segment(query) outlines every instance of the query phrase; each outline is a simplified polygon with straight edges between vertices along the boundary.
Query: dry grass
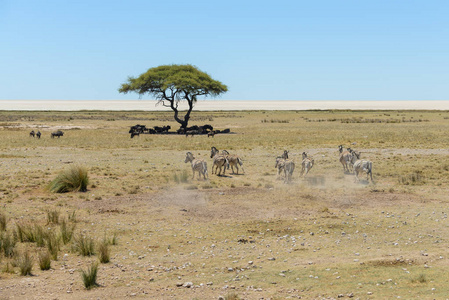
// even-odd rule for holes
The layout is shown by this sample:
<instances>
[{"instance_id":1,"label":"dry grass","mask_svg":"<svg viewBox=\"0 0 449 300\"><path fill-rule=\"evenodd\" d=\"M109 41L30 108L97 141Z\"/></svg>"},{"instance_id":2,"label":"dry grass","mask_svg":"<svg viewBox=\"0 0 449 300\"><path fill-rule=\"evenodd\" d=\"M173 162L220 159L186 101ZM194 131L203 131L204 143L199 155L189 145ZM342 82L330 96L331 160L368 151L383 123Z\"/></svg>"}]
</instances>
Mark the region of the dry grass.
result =
<instances>
[{"instance_id":1,"label":"dry grass","mask_svg":"<svg viewBox=\"0 0 449 300\"><path fill-rule=\"evenodd\" d=\"M445 233L447 228L447 185L449 181L448 112L384 112L318 111L296 112L194 112L192 125L210 123L218 129L230 128L237 134L189 137L173 135L144 135L129 139L128 126L138 124L176 126L169 113L119 112L86 112L0 112L1 151L0 202L7 226L1 235L3 253L12 253L0 261L2 269L13 270L14 255L27 247L32 255L43 251L38 246L40 231L33 224L46 224L44 232L61 232L61 242L54 252L61 258L53 263L52 273L45 273L46 280L33 288L22 282L17 274L2 273L3 285L17 288L1 290L5 297L45 297L50 289L58 298L123 298L141 294L151 298L214 299L221 295L237 295L241 299L300 297L304 299L335 298L341 294L363 299L370 293L377 298L443 298L448 287L444 275L447 268ZM190 165L184 164L185 152L190 151L197 157L206 159L210 168L210 146L228 150L243 158L245 174L219 177L209 173L209 180L192 180ZM72 278L71 270L90 267L92 259L70 251L82 236L88 236L82 248L95 250L88 243L106 235L110 244L115 244L110 255L111 264L98 266L101 288L85 292L83 282ZM352 175L343 174L336 147L341 144L362 151L362 157L372 160L375 184L356 184ZM63 170L79 165L88 166L90 182L86 193L49 193L44 188ZM274 161L286 148L298 164L303 150L315 158L315 166L306 179L301 179L296 171L290 184L277 179ZM50 139L49 132L62 128L66 134L59 139ZM40 140L29 138L30 129L39 128L43 135ZM36 267L31 281L41 279L44 272ZM193 282L193 288L177 287L178 282ZM58 222L46 214L53 211L60 212ZM75 222L78 234L74 240L69 238Z\"/></svg>"}]
</instances>

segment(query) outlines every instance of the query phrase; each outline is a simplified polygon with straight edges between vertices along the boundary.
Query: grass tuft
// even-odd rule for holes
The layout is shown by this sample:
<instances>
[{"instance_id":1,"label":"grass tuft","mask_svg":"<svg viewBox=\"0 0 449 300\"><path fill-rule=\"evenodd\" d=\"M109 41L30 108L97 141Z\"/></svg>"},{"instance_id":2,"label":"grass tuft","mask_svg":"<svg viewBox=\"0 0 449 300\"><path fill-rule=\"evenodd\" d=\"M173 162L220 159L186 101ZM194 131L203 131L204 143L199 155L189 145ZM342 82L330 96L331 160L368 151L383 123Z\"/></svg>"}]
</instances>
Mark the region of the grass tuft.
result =
<instances>
[{"instance_id":1,"label":"grass tuft","mask_svg":"<svg viewBox=\"0 0 449 300\"><path fill-rule=\"evenodd\" d=\"M81 235L76 236L73 243L73 249L77 252L83 256L90 256L94 254L94 241L92 238L79 234Z\"/></svg>"},{"instance_id":2,"label":"grass tuft","mask_svg":"<svg viewBox=\"0 0 449 300\"><path fill-rule=\"evenodd\" d=\"M177 183L184 183L188 182L189 175L188 174L187 170L183 170L180 174L174 174L173 176L173 180Z\"/></svg>"},{"instance_id":3,"label":"grass tuft","mask_svg":"<svg viewBox=\"0 0 449 300\"><path fill-rule=\"evenodd\" d=\"M60 238L52 231L47 234L46 241L47 248L53 260L57 260L58 258L58 253L60 249Z\"/></svg>"},{"instance_id":4,"label":"grass tuft","mask_svg":"<svg viewBox=\"0 0 449 300\"><path fill-rule=\"evenodd\" d=\"M100 262L103 263L108 263L110 260L109 244L107 240L105 239L99 244L98 249L98 257Z\"/></svg>"},{"instance_id":5,"label":"grass tuft","mask_svg":"<svg viewBox=\"0 0 449 300\"><path fill-rule=\"evenodd\" d=\"M5 231L6 229L7 224L7 220L6 216L2 213L0 213L0 231Z\"/></svg>"},{"instance_id":6,"label":"grass tuft","mask_svg":"<svg viewBox=\"0 0 449 300\"><path fill-rule=\"evenodd\" d=\"M8 233L1 233L0 236L0 240L1 250L3 253L5 257L12 257L15 255L15 251L16 239L13 237Z\"/></svg>"},{"instance_id":7,"label":"grass tuft","mask_svg":"<svg viewBox=\"0 0 449 300\"><path fill-rule=\"evenodd\" d=\"M47 224L59 224L59 218L60 212L57 210L48 210L47 213Z\"/></svg>"},{"instance_id":8,"label":"grass tuft","mask_svg":"<svg viewBox=\"0 0 449 300\"><path fill-rule=\"evenodd\" d=\"M75 191L86 192L88 183L89 182L87 170L83 167L77 166L73 166L68 169L61 172L47 187L49 191L57 193L63 193Z\"/></svg>"},{"instance_id":9,"label":"grass tuft","mask_svg":"<svg viewBox=\"0 0 449 300\"><path fill-rule=\"evenodd\" d=\"M61 223L60 229L61 237L62 241L64 245L68 244L72 239L74 231L76 225L74 224L71 225L71 226L67 224L67 223L64 218Z\"/></svg>"},{"instance_id":10,"label":"grass tuft","mask_svg":"<svg viewBox=\"0 0 449 300\"><path fill-rule=\"evenodd\" d=\"M33 275L31 273L33 264L33 260L28 251L24 251L17 259L16 261L16 265L19 267L20 275L24 276L31 275Z\"/></svg>"},{"instance_id":11,"label":"grass tuft","mask_svg":"<svg viewBox=\"0 0 449 300\"><path fill-rule=\"evenodd\" d=\"M90 290L92 288L99 286L97 282L96 283L98 268L98 264L94 263L85 271L86 270L81 270L81 272L83 283L86 289Z\"/></svg>"},{"instance_id":12,"label":"grass tuft","mask_svg":"<svg viewBox=\"0 0 449 300\"><path fill-rule=\"evenodd\" d=\"M49 270L51 267L51 259L49 251L42 251L40 252L39 253L39 258L38 256L39 262L39 266L41 270Z\"/></svg>"}]
</instances>

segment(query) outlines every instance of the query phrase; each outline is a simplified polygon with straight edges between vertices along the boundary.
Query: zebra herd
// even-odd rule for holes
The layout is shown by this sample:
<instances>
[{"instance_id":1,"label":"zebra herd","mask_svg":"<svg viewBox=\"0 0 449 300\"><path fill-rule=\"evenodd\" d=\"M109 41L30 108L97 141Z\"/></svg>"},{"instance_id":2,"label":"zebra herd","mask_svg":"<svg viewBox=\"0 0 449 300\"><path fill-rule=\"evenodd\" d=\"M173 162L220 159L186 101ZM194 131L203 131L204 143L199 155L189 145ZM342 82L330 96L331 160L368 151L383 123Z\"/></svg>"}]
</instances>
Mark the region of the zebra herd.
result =
<instances>
[{"instance_id":1,"label":"zebra herd","mask_svg":"<svg viewBox=\"0 0 449 300\"><path fill-rule=\"evenodd\" d=\"M355 181L358 182L360 181L359 176L360 173L365 173L367 177L366 178L367 181L371 180L373 183L372 170L372 162L368 160L364 160L360 159L361 153L350 148L344 150L343 145L339 145L338 147L340 154L340 163L342 164L344 173L353 173L355 176Z\"/></svg>"},{"instance_id":2,"label":"zebra herd","mask_svg":"<svg viewBox=\"0 0 449 300\"><path fill-rule=\"evenodd\" d=\"M219 150L215 147L211 147L211 154L210 156L213 160L212 170L212 174L216 174L219 176L224 176L227 169L231 168L233 174L239 174L239 166L241 167L243 172L244 172L242 159L237 155L233 154L231 155L228 151L224 150L220 154ZM202 174L205 180L208 175L207 167L207 163L202 159L196 159L190 151L186 153L185 163L190 162L191 164L193 175L192 180L195 176L195 172L198 172L198 177L200 178ZM236 171L234 171L234 166Z\"/></svg>"},{"instance_id":3,"label":"zebra herd","mask_svg":"<svg viewBox=\"0 0 449 300\"><path fill-rule=\"evenodd\" d=\"M360 182L359 173L366 173L366 180L373 182L372 171L372 162L368 160L364 160L360 159L361 153L350 148L344 149L342 144L338 148L340 153L339 160L343 167L344 173L354 173L356 182ZM242 159L236 154L231 155L228 151L224 150L220 153L216 147L211 147L212 169L212 173L220 176L224 176L227 169L231 168L233 174L239 174L239 165L244 173ZM296 165L294 159L289 159L289 151L284 150L283 154L275 158L275 166L279 178L283 175L285 184L290 182ZM192 178L193 180L197 171L199 179L202 175L205 180L208 177L207 164L205 160L195 158L191 152L186 153L185 163L190 162L193 174ZM301 171L300 176L305 178L315 164L315 160L305 152L302 153ZM236 171L234 171L234 166Z\"/></svg>"}]
</instances>

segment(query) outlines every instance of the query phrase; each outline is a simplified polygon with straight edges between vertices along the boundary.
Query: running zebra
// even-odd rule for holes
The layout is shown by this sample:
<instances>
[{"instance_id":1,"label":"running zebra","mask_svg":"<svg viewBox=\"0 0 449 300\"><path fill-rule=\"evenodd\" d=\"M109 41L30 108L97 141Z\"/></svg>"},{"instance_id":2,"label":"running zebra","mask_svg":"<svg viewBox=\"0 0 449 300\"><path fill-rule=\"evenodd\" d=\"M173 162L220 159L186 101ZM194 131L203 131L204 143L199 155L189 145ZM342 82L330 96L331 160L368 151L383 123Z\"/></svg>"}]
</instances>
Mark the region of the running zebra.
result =
<instances>
[{"instance_id":1,"label":"running zebra","mask_svg":"<svg viewBox=\"0 0 449 300\"><path fill-rule=\"evenodd\" d=\"M295 168L295 164L293 160L285 160L284 168L284 172L285 176L284 181L286 183L290 182Z\"/></svg>"},{"instance_id":2,"label":"running zebra","mask_svg":"<svg viewBox=\"0 0 449 300\"><path fill-rule=\"evenodd\" d=\"M219 167L219 171L218 176L221 176L221 172L223 168L223 175L225 175L226 167L229 166L229 162L226 156L219 154L219 150L215 147L211 147L211 156L209 157L213 158L213 161L212 174L216 174L217 174L217 170ZM214 172L214 166L215 168L215 173Z\"/></svg>"},{"instance_id":3,"label":"running zebra","mask_svg":"<svg viewBox=\"0 0 449 300\"><path fill-rule=\"evenodd\" d=\"M344 173L350 173L349 166L349 162L351 161L352 157L351 153L349 151L345 150L343 150L343 145L339 145L338 147L340 154L339 160L343 167Z\"/></svg>"},{"instance_id":4,"label":"running zebra","mask_svg":"<svg viewBox=\"0 0 449 300\"><path fill-rule=\"evenodd\" d=\"M283 157L279 156L275 158L277 159L276 160L275 167L277 170L277 174L279 180L282 172L284 172L285 163L285 159Z\"/></svg>"},{"instance_id":5,"label":"running zebra","mask_svg":"<svg viewBox=\"0 0 449 300\"><path fill-rule=\"evenodd\" d=\"M198 179L200 179L202 174L205 180L207 175L208 177L207 164L204 160L200 159L195 159L192 153L191 152L187 152L186 154L185 163L190 162L191 164L192 169L193 173L192 179L194 179L195 173L196 172L198 172Z\"/></svg>"},{"instance_id":6,"label":"running zebra","mask_svg":"<svg viewBox=\"0 0 449 300\"><path fill-rule=\"evenodd\" d=\"M314 164L314 159L308 157L306 152L303 152L302 155L303 160L302 162L302 166L301 175L302 177L304 173L304 177L306 176L313 166Z\"/></svg>"},{"instance_id":7,"label":"running zebra","mask_svg":"<svg viewBox=\"0 0 449 300\"><path fill-rule=\"evenodd\" d=\"M232 170L232 174L238 174L239 172L239 165L241 166L243 173L244 171L243 166L243 162L241 158L237 155L234 154L232 155L231 156L227 150L222 150L222 155L226 157L229 163L227 168L229 169L229 165L230 166ZM234 166L236 167L237 173L234 172Z\"/></svg>"},{"instance_id":8,"label":"running zebra","mask_svg":"<svg viewBox=\"0 0 449 300\"><path fill-rule=\"evenodd\" d=\"M358 178L359 173L363 172L366 173L366 181L370 182L369 181L369 177L371 180L371 182L375 182L373 181L372 172L372 162L368 160L357 160L354 164L355 181L358 182L360 181L359 176Z\"/></svg>"}]
</instances>

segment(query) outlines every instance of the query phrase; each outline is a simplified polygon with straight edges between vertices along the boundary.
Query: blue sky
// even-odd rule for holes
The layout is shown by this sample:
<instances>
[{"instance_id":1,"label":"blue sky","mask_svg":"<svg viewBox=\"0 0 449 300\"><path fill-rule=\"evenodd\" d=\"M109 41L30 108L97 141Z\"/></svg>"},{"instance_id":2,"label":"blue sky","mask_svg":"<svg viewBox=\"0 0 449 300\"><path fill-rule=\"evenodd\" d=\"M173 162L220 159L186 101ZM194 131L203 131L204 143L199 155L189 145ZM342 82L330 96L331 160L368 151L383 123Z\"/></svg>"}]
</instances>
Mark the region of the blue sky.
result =
<instances>
[{"instance_id":1,"label":"blue sky","mask_svg":"<svg viewBox=\"0 0 449 300\"><path fill-rule=\"evenodd\" d=\"M137 76L152 67L167 64L192 64L228 86L229 91L219 98L229 100L449 100L449 1L378 0L374 1L348 0L310 1L221 1L169 0L159 1L137 0L120 1L86 0L71 1L51 0L0 0L0 99L75 100L112 100L139 99L137 94L122 95L116 90L130 76Z\"/></svg>"}]
</instances>

